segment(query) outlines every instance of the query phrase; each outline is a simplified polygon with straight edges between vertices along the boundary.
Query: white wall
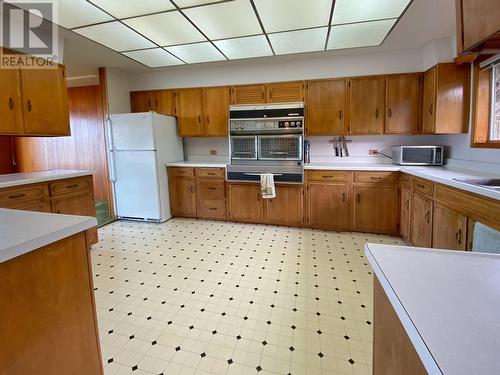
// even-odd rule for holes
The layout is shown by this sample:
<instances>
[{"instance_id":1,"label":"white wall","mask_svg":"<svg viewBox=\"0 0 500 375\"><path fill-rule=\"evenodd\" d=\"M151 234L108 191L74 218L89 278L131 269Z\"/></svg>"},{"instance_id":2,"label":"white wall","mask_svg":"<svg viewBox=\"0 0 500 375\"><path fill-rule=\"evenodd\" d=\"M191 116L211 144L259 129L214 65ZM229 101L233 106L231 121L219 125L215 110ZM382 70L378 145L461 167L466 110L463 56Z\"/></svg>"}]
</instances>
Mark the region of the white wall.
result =
<instances>
[{"instance_id":1,"label":"white wall","mask_svg":"<svg viewBox=\"0 0 500 375\"><path fill-rule=\"evenodd\" d=\"M130 102L130 92L128 76L116 69L110 68L106 68L107 89L108 93L109 111L110 114L124 113L128 113L131 111Z\"/></svg>"}]
</instances>

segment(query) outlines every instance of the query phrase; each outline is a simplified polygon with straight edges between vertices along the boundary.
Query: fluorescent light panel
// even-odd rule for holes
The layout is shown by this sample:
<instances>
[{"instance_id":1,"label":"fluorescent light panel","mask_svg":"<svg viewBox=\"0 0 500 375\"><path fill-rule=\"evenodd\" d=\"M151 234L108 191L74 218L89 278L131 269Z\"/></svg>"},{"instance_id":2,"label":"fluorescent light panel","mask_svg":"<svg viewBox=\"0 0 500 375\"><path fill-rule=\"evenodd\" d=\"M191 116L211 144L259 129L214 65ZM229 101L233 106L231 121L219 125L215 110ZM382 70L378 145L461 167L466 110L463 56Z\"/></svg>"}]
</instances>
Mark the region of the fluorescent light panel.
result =
<instances>
[{"instance_id":1,"label":"fluorescent light panel","mask_svg":"<svg viewBox=\"0 0 500 375\"><path fill-rule=\"evenodd\" d=\"M268 56L273 54L265 35L254 36L215 41L216 46L230 59L238 59L255 57Z\"/></svg>"},{"instance_id":2,"label":"fluorescent light panel","mask_svg":"<svg viewBox=\"0 0 500 375\"><path fill-rule=\"evenodd\" d=\"M374 46L380 45L387 34L396 21L396 19L387 20L349 24L336 26L332 26L327 47L327 49L341 49L361 47Z\"/></svg>"},{"instance_id":3,"label":"fluorescent light panel","mask_svg":"<svg viewBox=\"0 0 500 375\"><path fill-rule=\"evenodd\" d=\"M321 28L284 32L282 33L269 34L270 41L276 54L280 55L283 54L300 53L304 52L323 51L326 41L328 27L323 27Z\"/></svg>"},{"instance_id":4,"label":"fluorescent light panel","mask_svg":"<svg viewBox=\"0 0 500 375\"><path fill-rule=\"evenodd\" d=\"M175 4L179 7L182 8L196 6L204 5L217 2L221 0L174 0Z\"/></svg>"},{"instance_id":5,"label":"fluorescent light panel","mask_svg":"<svg viewBox=\"0 0 500 375\"><path fill-rule=\"evenodd\" d=\"M332 4L332 0L255 0L255 4L257 8L260 17L264 25L265 31L269 33L290 30L325 26L328 24Z\"/></svg>"},{"instance_id":6,"label":"fluorescent light panel","mask_svg":"<svg viewBox=\"0 0 500 375\"><path fill-rule=\"evenodd\" d=\"M148 66L153 68L155 67L179 65L184 63L178 59L167 52L161 48L155 48L153 49L141 50L137 51L125 52L123 54Z\"/></svg>"},{"instance_id":7,"label":"fluorescent light panel","mask_svg":"<svg viewBox=\"0 0 500 375\"><path fill-rule=\"evenodd\" d=\"M358 22L373 20L377 20L389 18L398 18L410 2L410 0L336 0L335 5L334 12L332 20L332 24L338 24Z\"/></svg>"},{"instance_id":8,"label":"fluorescent light panel","mask_svg":"<svg viewBox=\"0 0 500 375\"><path fill-rule=\"evenodd\" d=\"M184 12L203 32L211 40L221 39L260 34L262 31L249 0L236 0L218 4L203 6L184 10Z\"/></svg>"},{"instance_id":9,"label":"fluorescent light panel","mask_svg":"<svg viewBox=\"0 0 500 375\"><path fill-rule=\"evenodd\" d=\"M151 48L156 47L155 45L134 31L117 21L107 23L81 28L73 30L77 33L117 51L125 51L130 50Z\"/></svg>"},{"instance_id":10,"label":"fluorescent light panel","mask_svg":"<svg viewBox=\"0 0 500 375\"><path fill-rule=\"evenodd\" d=\"M168 47L166 49L170 52L184 61L188 63L197 63L215 61L225 60L224 56L209 42L200 43L184 45Z\"/></svg>"},{"instance_id":11,"label":"fluorescent light panel","mask_svg":"<svg viewBox=\"0 0 500 375\"><path fill-rule=\"evenodd\" d=\"M118 19L137 16L159 12L173 9L175 8L171 2L167 0L88 0L108 12Z\"/></svg>"},{"instance_id":12,"label":"fluorescent light panel","mask_svg":"<svg viewBox=\"0 0 500 375\"><path fill-rule=\"evenodd\" d=\"M178 11L173 11L164 13L125 20L123 22L161 46L166 46L204 41L207 39Z\"/></svg>"}]
</instances>

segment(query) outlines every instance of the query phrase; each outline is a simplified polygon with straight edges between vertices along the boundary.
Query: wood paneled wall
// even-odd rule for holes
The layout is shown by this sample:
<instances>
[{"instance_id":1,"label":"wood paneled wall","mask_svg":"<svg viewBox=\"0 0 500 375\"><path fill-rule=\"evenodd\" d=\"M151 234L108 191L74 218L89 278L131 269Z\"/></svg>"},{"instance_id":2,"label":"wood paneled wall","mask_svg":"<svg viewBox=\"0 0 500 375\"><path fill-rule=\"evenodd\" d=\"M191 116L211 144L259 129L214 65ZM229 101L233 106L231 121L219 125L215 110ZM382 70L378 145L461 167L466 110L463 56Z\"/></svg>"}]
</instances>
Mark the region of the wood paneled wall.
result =
<instances>
[{"instance_id":1,"label":"wood paneled wall","mask_svg":"<svg viewBox=\"0 0 500 375\"><path fill-rule=\"evenodd\" d=\"M100 85L77 87L68 89L68 100L70 116L71 136L65 137L35 137L31 138L23 137L16 139L15 146L16 159L19 172L26 172L51 169L84 169L94 171L94 185L95 199L110 201L110 196L106 154L104 122L104 112Z\"/></svg>"},{"instance_id":2,"label":"wood paneled wall","mask_svg":"<svg viewBox=\"0 0 500 375\"><path fill-rule=\"evenodd\" d=\"M16 172L16 168L13 163L13 159L12 138L7 136L0 136L0 174L5 174L12 173Z\"/></svg>"}]
</instances>

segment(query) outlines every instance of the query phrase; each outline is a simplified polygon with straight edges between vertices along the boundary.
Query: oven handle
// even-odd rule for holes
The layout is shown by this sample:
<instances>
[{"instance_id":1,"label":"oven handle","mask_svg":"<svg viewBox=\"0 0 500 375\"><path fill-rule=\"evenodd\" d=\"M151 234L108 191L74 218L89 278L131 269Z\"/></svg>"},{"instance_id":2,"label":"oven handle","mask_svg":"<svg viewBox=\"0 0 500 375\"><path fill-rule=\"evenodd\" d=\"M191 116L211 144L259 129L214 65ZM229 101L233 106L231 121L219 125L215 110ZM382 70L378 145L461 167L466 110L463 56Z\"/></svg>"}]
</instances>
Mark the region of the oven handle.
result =
<instances>
[{"instance_id":1,"label":"oven handle","mask_svg":"<svg viewBox=\"0 0 500 375\"><path fill-rule=\"evenodd\" d=\"M260 176L263 174L255 173L244 173L244 175L251 176ZM284 174L277 173L279 174L271 173L274 176L281 176Z\"/></svg>"}]
</instances>

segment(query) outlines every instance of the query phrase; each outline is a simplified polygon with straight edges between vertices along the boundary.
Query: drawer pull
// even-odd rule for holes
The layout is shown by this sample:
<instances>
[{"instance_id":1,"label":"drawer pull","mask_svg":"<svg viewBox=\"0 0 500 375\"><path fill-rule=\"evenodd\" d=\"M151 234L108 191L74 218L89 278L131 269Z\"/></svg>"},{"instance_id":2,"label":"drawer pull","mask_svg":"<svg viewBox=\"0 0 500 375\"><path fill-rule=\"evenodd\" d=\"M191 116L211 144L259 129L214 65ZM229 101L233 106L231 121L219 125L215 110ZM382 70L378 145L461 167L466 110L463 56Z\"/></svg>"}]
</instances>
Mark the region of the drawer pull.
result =
<instances>
[{"instance_id":1,"label":"drawer pull","mask_svg":"<svg viewBox=\"0 0 500 375\"><path fill-rule=\"evenodd\" d=\"M215 187L208 187L208 190L217 190L217 188Z\"/></svg>"},{"instance_id":2,"label":"drawer pull","mask_svg":"<svg viewBox=\"0 0 500 375\"><path fill-rule=\"evenodd\" d=\"M425 189L425 186L421 184L417 184L418 187L422 189Z\"/></svg>"},{"instance_id":3,"label":"drawer pull","mask_svg":"<svg viewBox=\"0 0 500 375\"><path fill-rule=\"evenodd\" d=\"M343 114L341 109L340 111L339 109L339 120L342 120L342 114Z\"/></svg>"},{"instance_id":4,"label":"drawer pull","mask_svg":"<svg viewBox=\"0 0 500 375\"><path fill-rule=\"evenodd\" d=\"M427 213L425 215L425 219L428 224L430 223L430 213L428 210Z\"/></svg>"},{"instance_id":5,"label":"drawer pull","mask_svg":"<svg viewBox=\"0 0 500 375\"><path fill-rule=\"evenodd\" d=\"M213 211L217 211L217 208L210 207L209 210Z\"/></svg>"},{"instance_id":6,"label":"drawer pull","mask_svg":"<svg viewBox=\"0 0 500 375\"><path fill-rule=\"evenodd\" d=\"M370 179L375 180L382 180L382 177L379 177L371 176Z\"/></svg>"},{"instance_id":7,"label":"drawer pull","mask_svg":"<svg viewBox=\"0 0 500 375\"><path fill-rule=\"evenodd\" d=\"M215 176L216 174L213 172L208 172L207 175L211 176Z\"/></svg>"},{"instance_id":8,"label":"drawer pull","mask_svg":"<svg viewBox=\"0 0 500 375\"><path fill-rule=\"evenodd\" d=\"M322 178L332 178L335 176L331 175L323 175Z\"/></svg>"},{"instance_id":9,"label":"drawer pull","mask_svg":"<svg viewBox=\"0 0 500 375\"><path fill-rule=\"evenodd\" d=\"M77 188L79 185L80 184L74 184L72 185L67 185L66 188L69 189Z\"/></svg>"},{"instance_id":10,"label":"drawer pull","mask_svg":"<svg viewBox=\"0 0 500 375\"><path fill-rule=\"evenodd\" d=\"M17 194L8 196L8 199L13 199L25 197L27 195L24 193L20 194Z\"/></svg>"}]
</instances>

